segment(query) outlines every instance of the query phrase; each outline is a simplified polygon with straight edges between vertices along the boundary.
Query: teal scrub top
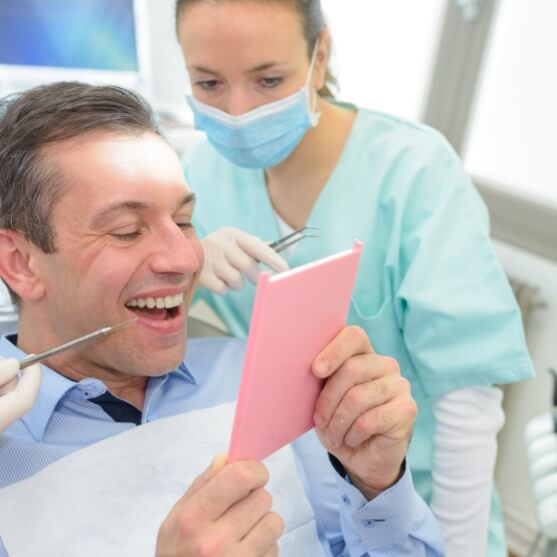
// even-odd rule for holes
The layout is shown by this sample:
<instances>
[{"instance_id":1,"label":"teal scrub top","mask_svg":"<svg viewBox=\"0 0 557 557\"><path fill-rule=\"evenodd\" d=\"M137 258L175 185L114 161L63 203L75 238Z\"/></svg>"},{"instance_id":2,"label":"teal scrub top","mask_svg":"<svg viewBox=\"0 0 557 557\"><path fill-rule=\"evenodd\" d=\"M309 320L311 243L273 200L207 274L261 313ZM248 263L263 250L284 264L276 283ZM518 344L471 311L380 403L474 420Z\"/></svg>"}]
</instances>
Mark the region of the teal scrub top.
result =
<instances>
[{"instance_id":1,"label":"teal scrub top","mask_svg":"<svg viewBox=\"0 0 557 557\"><path fill-rule=\"evenodd\" d=\"M396 358L405 377L409 380L419 410L408 458L416 487L425 500L430 501L434 427L432 398L466 386L510 383L534 376L526 346L520 313L507 280L497 260L489 236L488 213L454 151L440 134L425 126L368 110L358 109L353 128L337 164L314 206L307 223L320 228L321 237L302 240L286 256L291 268L350 248L355 238L364 244L347 322L364 328L376 352ZM202 143L193 151L185 166L186 178L197 197L194 220L200 238L223 226L237 227L271 242L281 236L267 190L263 171L238 168L219 155L208 143ZM203 289L198 294L222 319L233 336L246 337L256 288L247 283L242 291L220 296ZM489 556L505 556L504 537L499 509L493 512L500 517L492 521Z\"/></svg>"}]
</instances>

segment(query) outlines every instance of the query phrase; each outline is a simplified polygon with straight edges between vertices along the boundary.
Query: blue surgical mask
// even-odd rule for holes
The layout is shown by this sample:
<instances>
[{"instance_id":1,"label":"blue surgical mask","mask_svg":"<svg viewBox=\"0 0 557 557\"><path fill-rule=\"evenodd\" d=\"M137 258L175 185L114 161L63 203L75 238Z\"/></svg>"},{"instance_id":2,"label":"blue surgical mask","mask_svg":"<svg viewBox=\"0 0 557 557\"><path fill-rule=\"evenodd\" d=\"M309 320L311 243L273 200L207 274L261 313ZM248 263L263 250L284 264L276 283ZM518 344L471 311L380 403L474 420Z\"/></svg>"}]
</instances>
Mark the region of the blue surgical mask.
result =
<instances>
[{"instance_id":1,"label":"blue surgical mask","mask_svg":"<svg viewBox=\"0 0 557 557\"><path fill-rule=\"evenodd\" d=\"M311 107L309 82L313 71L317 49L317 43L313 53L306 83L300 91L281 100L263 105L242 115L234 116L197 100L190 95L185 96L194 114L196 128L205 132L209 141L220 154L238 166L249 168L267 168L275 166L286 159L295 149L310 128L317 126L320 115Z\"/></svg>"}]
</instances>

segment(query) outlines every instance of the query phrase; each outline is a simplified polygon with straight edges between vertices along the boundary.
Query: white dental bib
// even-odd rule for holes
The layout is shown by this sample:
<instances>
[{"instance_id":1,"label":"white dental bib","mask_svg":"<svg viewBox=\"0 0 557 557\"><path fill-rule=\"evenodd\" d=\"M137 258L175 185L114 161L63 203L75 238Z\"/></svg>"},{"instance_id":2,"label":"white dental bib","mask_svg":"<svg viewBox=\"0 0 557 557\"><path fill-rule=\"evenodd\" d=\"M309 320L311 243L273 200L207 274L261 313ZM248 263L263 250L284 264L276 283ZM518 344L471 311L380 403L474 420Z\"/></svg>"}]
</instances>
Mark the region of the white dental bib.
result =
<instances>
[{"instance_id":1,"label":"white dental bib","mask_svg":"<svg viewBox=\"0 0 557 557\"><path fill-rule=\"evenodd\" d=\"M119 557L126 555L137 557L154 557L158 529L162 521L196 476L206 469L215 454L226 452L233 418L235 402L151 422L82 449L50 465L32 477L0 490L0 536L10 557L36 557L40 555L62 557ZM281 515L287 525L280 541L280 555L290 557L325 555L318 538L314 515L297 472L291 447L285 447L264 461L271 475L267 488L273 496L273 509Z\"/></svg>"}]
</instances>

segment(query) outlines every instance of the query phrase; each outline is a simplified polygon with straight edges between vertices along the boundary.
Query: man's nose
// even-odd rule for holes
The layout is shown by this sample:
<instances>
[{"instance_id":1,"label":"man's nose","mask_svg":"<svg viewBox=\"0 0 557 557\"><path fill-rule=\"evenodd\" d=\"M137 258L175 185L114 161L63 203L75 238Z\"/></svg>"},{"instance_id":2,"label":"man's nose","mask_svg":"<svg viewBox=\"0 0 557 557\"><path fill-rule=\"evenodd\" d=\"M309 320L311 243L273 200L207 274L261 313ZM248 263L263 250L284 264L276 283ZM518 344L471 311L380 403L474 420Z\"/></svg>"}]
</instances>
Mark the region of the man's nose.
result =
<instances>
[{"instance_id":1,"label":"man's nose","mask_svg":"<svg viewBox=\"0 0 557 557\"><path fill-rule=\"evenodd\" d=\"M175 224L172 223L153 238L155 244L150 259L150 266L152 271L156 273L172 273L191 274L197 272L200 268L202 264L202 250L200 242L196 235L191 230L191 234L186 237L183 230Z\"/></svg>"}]
</instances>

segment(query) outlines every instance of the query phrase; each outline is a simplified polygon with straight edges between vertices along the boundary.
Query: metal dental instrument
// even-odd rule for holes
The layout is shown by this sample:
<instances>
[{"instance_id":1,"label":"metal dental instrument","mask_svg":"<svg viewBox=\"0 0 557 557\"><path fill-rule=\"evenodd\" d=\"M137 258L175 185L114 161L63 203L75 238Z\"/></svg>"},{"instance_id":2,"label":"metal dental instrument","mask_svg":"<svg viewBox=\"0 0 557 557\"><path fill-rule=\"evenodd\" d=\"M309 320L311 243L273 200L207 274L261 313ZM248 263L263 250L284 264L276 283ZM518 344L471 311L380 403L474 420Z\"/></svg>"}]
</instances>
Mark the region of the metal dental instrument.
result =
<instances>
[{"instance_id":1,"label":"metal dental instrument","mask_svg":"<svg viewBox=\"0 0 557 557\"><path fill-rule=\"evenodd\" d=\"M33 364L41 361L56 354L73 349L86 343L98 337L107 335L115 330L135 322L138 318L134 318L115 325L102 328L58 346L37 354L29 356L19 361L19 366L21 370Z\"/></svg>"},{"instance_id":2,"label":"metal dental instrument","mask_svg":"<svg viewBox=\"0 0 557 557\"><path fill-rule=\"evenodd\" d=\"M269 244L269 245L274 251L278 253L288 248L299 241L305 238L312 237L320 237L319 233L306 232L309 230L314 230L318 231L321 229L318 227L307 225Z\"/></svg>"}]
</instances>

